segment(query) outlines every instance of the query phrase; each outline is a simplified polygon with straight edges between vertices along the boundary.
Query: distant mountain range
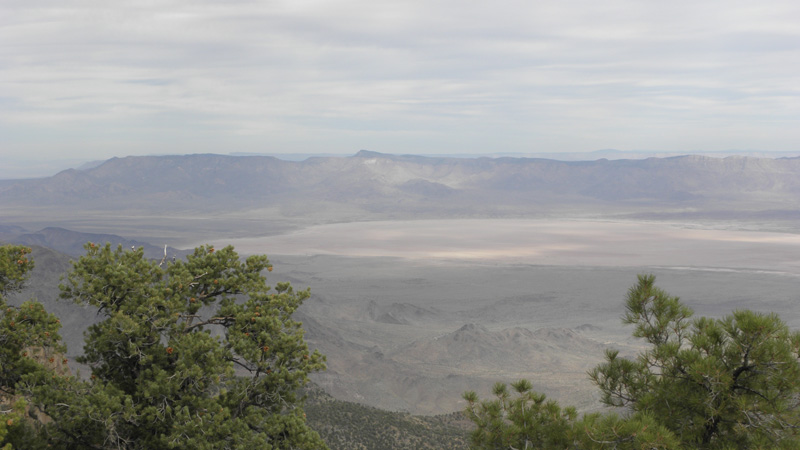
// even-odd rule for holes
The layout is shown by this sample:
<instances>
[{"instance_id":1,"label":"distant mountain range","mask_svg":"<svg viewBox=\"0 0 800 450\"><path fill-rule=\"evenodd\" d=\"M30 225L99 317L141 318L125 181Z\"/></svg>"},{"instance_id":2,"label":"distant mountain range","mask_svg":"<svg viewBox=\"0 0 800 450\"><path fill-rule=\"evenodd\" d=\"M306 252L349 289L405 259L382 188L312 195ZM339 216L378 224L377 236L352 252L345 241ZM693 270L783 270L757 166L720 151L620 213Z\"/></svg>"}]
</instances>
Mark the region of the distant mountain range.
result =
<instances>
[{"instance_id":1,"label":"distant mountain range","mask_svg":"<svg viewBox=\"0 0 800 450\"><path fill-rule=\"evenodd\" d=\"M232 211L275 207L299 221L304 214L320 210L353 211L375 218L510 216L516 217L559 212L658 214L664 213L748 216L764 214L774 218L796 218L800 207L800 158L771 158L687 156L633 160L562 161L526 158L466 158L402 156L363 151L351 157L319 157L291 162L268 156L227 156L207 154L176 156L151 156L114 158L83 170L70 169L48 178L0 181L0 208L38 208L38 212L49 211L146 211L161 214Z\"/></svg>"},{"instance_id":2,"label":"distant mountain range","mask_svg":"<svg viewBox=\"0 0 800 450\"><path fill-rule=\"evenodd\" d=\"M644 159L654 157L663 158L690 154L721 158L729 156L767 158L800 157L800 151L773 151L751 150L693 151L691 153L674 151L633 150L602 149L588 152L506 152L450 154L427 154L431 157L439 157L473 159L484 157L493 158L507 157L520 158L540 158L564 161L582 161L602 159ZM0 180L50 177L53 174L70 168L87 169L102 164L104 160L92 160L77 158L53 159L44 160L37 158L30 159L23 156L0 156ZM268 156L288 161L302 161L310 158L327 157L348 157L352 154L318 152L312 153L283 153L231 152L229 156Z\"/></svg>"}]
</instances>

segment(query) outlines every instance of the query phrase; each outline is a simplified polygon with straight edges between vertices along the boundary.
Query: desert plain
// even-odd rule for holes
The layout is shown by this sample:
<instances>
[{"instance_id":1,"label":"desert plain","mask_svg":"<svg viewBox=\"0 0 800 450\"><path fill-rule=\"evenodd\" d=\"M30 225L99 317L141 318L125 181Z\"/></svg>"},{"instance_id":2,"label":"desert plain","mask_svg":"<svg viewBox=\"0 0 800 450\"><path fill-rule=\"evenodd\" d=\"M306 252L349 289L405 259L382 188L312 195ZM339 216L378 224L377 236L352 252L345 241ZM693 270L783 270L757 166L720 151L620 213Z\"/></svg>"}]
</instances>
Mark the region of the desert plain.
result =
<instances>
[{"instance_id":1,"label":"desert plain","mask_svg":"<svg viewBox=\"0 0 800 450\"><path fill-rule=\"evenodd\" d=\"M276 267L268 282L291 281L296 288L311 288L312 296L299 311L310 343L328 356L328 370L313 379L337 397L387 409L429 414L448 412L464 407L460 394L469 389L487 396L493 383L526 378L547 395L585 410L598 409L597 393L585 373L602 360L604 348L614 347L631 357L643 347L620 322L625 294L640 273L655 273L659 286L680 297L700 315L719 317L741 308L779 314L792 328L800 326L798 283L800 279L800 234L732 224L570 219L451 219L437 220L372 221L315 225L278 234L245 237L207 236L196 244L234 245L241 254L267 254Z\"/></svg>"}]
</instances>

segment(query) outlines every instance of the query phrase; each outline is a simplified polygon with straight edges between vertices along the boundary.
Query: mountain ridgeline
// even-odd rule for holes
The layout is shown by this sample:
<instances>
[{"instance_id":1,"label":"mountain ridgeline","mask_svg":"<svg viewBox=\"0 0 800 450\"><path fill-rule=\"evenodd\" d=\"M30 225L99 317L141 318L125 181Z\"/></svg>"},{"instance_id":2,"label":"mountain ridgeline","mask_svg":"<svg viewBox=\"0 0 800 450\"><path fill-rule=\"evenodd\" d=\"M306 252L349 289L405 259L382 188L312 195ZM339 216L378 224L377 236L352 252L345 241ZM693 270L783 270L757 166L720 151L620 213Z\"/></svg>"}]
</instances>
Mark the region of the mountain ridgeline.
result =
<instances>
[{"instance_id":1,"label":"mountain ridgeline","mask_svg":"<svg viewBox=\"0 0 800 450\"><path fill-rule=\"evenodd\" d=\"M153 211L228 211L278 207L286 217L297 216L297 204L310 211L317 207L375 218L456 217L482 216L505 217L557 212L697 215L718 218L730 215L741 217L766 216L785 219L798 217L796 200L800 195L800 158L769 158L687 156L633 160L561 161L525 158L453 158L391 155L364 151L350 157L317 157L299 161L287 161L267 156L227 156L207 154L176 156L142 156L111 159L86 170L69 169L48 178L0 181L0 207L41 207L104 211L142 210Z\"/></svg>"}]
</instances>

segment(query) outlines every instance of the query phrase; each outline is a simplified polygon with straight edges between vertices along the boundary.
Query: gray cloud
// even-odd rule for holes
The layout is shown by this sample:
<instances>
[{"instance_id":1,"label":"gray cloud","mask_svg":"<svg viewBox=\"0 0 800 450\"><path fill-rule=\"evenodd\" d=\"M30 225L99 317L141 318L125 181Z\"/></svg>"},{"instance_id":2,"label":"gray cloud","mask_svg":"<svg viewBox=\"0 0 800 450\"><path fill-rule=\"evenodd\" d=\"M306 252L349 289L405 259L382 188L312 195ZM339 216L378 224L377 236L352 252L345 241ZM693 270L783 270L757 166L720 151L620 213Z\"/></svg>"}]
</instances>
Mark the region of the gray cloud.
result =
<instances>
[{"instance_id":1,"label":"gray cloud","mask_svg":"<svg viewBox=\"0 0 800 450\"><path fill-rule=\"evenodd\" d=\"M109 2L68 0L31 2L9 1L0 4L0 128L0 152L11 155L26 152L96 158L135 153L212 151L353 152L361 148L393 152L587 151L601 148L681 150L747 148L796 151L798 139L800 51L800 7L791 0L678 2L607 1L479 2L433 1L215 1Z\"/></svg>"}]
</instances>

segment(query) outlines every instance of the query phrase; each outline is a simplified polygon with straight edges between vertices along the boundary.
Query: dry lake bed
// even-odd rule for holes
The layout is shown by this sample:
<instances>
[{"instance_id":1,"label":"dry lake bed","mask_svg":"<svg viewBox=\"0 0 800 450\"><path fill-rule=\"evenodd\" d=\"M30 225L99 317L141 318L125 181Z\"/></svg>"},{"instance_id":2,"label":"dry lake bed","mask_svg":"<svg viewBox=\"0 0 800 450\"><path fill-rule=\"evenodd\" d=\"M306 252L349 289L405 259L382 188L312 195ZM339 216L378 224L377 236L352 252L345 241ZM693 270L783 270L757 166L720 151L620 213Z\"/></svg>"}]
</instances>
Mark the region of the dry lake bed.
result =
<instances>
[{"instance_id":1,"label":"dry lake bed","mask_svg":"<svg viewBox=\"0 0 800 450\"><path fill-rule=\"evenodd\" d=\"M435 220L360 222L313 226L285 234L260 237L230 239L224 240L244 253L261 253L281 255L330 255L364 257L393 257L430 260L465 260L571 266L616 266L639 267L648 266L777 271L800 275L800 235L775 232L701 228L697 225L657 222L614 222L608 221L479 219L475 220Z\"/></svg>"}]
</instances>

